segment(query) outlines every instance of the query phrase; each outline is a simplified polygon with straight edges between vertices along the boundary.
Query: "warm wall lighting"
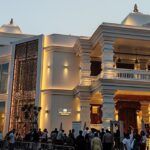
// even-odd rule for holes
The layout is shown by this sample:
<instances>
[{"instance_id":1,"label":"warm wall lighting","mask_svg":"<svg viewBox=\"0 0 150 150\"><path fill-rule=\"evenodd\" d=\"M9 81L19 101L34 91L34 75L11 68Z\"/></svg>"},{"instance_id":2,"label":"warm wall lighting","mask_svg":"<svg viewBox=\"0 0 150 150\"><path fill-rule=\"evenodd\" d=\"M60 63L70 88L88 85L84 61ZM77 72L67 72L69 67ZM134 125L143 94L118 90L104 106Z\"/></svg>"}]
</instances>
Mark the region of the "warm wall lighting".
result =
<instances>
[{"instance_id":1,"label":"warm wall lighting","mask_svg":"<svg viewBox=\"0 0 150 150\"><path fill-rule=\"evenodd\" d=\"M48 115L49 111L48 108L47 110L46 108L45 113L47 113Z\"/></svg>"},{"instance_id":2,"label":"warm wall lighting","mask_svg":"<svg viewBox=\"0 0 150 150\"><path fill-rule=\"evenodd\" d=\"M64 65L64 69L68 69L69 66L68 65Z\"/></svg>"},{"instance_id":3,"label":"warm wall lighting","mask_svg":"<svg viewBox=\"0 0 150 150\"><path fill-rule=\"evenodd\" d=\"M46 67L49 69L52 67L49 65Z\"/></svg>"}]
</instances>

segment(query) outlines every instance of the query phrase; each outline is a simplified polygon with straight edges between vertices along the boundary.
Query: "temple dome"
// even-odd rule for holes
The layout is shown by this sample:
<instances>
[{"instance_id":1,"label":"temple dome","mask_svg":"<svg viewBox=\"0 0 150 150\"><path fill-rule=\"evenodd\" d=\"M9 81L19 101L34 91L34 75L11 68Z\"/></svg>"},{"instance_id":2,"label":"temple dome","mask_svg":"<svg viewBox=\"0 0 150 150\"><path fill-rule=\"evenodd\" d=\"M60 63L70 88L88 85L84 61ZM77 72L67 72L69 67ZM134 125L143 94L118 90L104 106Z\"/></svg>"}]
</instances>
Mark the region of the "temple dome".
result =
<instances>
[{"instance_id":1,"label":"temple dome","mask_svg":"<svg viewBox=\"0 0 150 150\"><path fill-rule=\"evenodd\" d=\"M18 26L13 23L13 19L12 18L9 24L5 24L0 27L0 32L10 33L17 34L22 34L22 32L19 26Z\"/></svg>"},{"instance_id":2,"label":"temple dome","mask_svg":"<svg viewBox=\"0 0 150 150\"><path fill-rule=\"evenodd\" d=\"M150 15L146 14L144 14L138 11L137 5L135 4L134 8L133 13L131 13L123 20L121 24L125 25L138 26L146 26L150 24Z\"/></svg>"},{"instance_id":3,"label":"temple dome","mask_svg":"<svg viewBox=\"0 0 150 150\"><path fill-rule=\"evenodd\" d=\"M138 12L139 13L130 13L122 22L123 25L127 25L138 26L143 26L150 23L150 15L146 15Z\"/></svg>"}]
</instances>

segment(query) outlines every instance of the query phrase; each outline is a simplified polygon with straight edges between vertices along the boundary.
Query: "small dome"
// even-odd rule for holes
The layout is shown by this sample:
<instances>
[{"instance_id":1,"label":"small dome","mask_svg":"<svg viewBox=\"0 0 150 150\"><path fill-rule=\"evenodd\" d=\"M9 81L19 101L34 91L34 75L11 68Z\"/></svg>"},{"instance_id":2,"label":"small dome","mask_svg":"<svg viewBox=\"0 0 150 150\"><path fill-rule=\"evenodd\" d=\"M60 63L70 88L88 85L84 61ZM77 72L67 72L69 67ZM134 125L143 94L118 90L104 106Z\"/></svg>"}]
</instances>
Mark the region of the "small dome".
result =
<instances>
[{"instance_id":1,"label":"small dome","mask_svg":"<svg viewBox=\"0 0 150 150\"><path fill-rule=\"evenodd\" d=\"M140 12L139 11L136 3L134 6L133 13L131 13L123 20L121 24L125 25L138 26L144 26L150 23L150 15L144 14Z\"/></svg>"},{"instance_id":2,"label":"small dome","mask_svg":"<svg viewBox=\"0 0 150 150\"><path fill-rule=\"evenodd\" d=\"M150 15L146 15L138 12L136 13L130 13L122 22L123 25L127 25L138 26L142 26L146 24L150 23Z\"/></svg>"},{"instance_id":3,"label":"small dome","mask_svg":"<svg viewBox=\"0 0 150 150\"><path fill-rule=\"evenodd\" d=\"M14 26L13 20L12 18L9 24L5 24L0 27L0 32L10 33L17 34L22 34L22 32L19 26L15 25Z\"/></svg>"}]
</instances>

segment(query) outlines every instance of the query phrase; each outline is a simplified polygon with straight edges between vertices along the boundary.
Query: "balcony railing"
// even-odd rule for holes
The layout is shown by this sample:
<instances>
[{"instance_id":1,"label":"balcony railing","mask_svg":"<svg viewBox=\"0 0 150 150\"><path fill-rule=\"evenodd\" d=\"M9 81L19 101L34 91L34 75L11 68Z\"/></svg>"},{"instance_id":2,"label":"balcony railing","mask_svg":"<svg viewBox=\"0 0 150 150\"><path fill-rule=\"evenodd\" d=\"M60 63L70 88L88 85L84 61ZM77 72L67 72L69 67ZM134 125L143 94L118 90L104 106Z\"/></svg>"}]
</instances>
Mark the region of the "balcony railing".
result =
<instances>
[{"instance_id":1,"label":"balcony railing","mask_svg":"<svg viewBox=\"0 0 150 150\"><path fill-rule=\"evenodd\" d=\"M150 82L150 71L139 70L135 70L123 69L116 69L112 70L114 71L114 78L117 79L122 79L131 80L135 80L148 81L149 80Z\"/></svg>"},{"instance_id":2,"label":"balcony railing","mask_svg":"<svg viewBox=\"0 0 150 150\"><path fill-rule=\"evenodd\" d=\"M91 82L92 84L96 84L96 82L100 79L111 79L126 80L130 80L141 81L150 82L150 71L142 70L136 70L126 69L122 69L116 68L118 69L111 69L101 72L101 74L95 77L91 77Z\"/></svg>"}]
</instances>

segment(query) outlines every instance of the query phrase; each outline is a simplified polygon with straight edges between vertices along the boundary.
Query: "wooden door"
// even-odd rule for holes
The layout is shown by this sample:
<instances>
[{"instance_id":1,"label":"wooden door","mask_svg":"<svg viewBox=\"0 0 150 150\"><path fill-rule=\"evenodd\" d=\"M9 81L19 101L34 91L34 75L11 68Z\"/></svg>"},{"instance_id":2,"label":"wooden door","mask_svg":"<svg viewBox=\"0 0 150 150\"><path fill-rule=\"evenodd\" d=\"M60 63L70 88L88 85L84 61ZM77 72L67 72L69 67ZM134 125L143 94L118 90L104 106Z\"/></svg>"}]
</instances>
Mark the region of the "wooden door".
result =
<instances>
[{"instance_id":1,"label":"wooden door","mask_svg":"<svg viewBox=\"0 0 150 150\"><path fill-rule=\"evenodd\" d=\"M126 133L131 125L133 128L137 128L137 122L136 109L127 108L125 109L120 109L119 112L119 120L123 121L124 123L124 130Z\"/></svg>"}]
</instances>

